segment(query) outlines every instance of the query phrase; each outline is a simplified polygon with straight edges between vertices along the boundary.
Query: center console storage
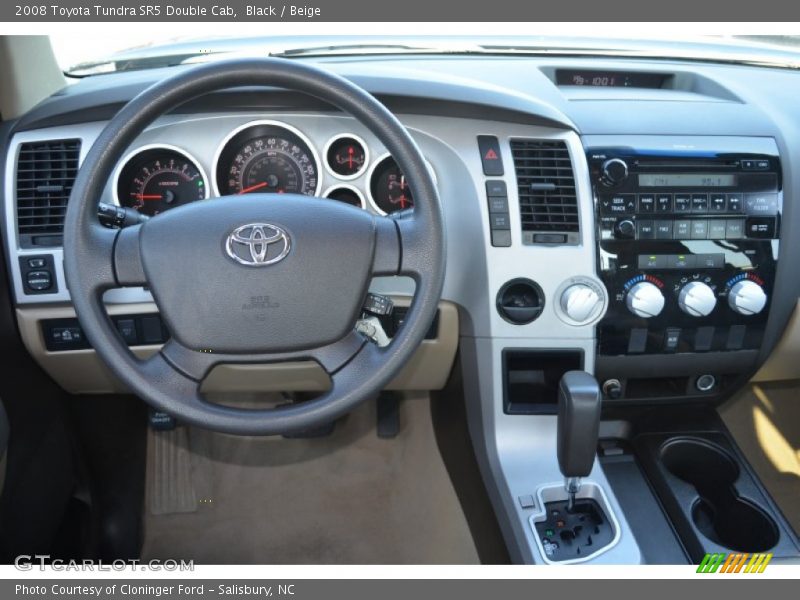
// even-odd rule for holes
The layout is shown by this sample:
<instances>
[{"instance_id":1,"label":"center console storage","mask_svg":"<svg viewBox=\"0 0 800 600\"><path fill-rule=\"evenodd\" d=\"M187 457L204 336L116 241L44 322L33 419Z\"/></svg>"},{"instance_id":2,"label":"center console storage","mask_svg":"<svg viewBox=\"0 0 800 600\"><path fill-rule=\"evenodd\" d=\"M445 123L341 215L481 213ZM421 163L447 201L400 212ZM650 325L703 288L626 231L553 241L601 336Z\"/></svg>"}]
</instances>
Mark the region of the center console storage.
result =
<instances>
[{"instance_id":1,"label":"center console storage","mask_svg":"<svg viewBox=\"0 0 800 600\"><path fill-rule=\"evenodd\" d=\"M504 412L508 414L556 414L558 405L558 384L565 372L583 369L583 353L579 350L554 350L504 349L503 354L503 370Z\"/></svg>"}]
</instances>

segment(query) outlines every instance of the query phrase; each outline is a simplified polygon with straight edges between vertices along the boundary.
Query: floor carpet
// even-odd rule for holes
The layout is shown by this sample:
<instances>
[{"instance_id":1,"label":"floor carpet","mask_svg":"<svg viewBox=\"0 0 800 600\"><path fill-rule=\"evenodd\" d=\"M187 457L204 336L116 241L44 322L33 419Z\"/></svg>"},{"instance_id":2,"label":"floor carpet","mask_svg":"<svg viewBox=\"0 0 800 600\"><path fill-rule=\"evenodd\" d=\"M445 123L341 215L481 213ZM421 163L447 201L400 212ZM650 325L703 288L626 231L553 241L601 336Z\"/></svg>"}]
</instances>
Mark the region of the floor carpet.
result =
<instances>
[{"instance_id":1,"label":"floor carpet","mask_svg":"<svg viewBox=\"0 0 800 600\"><path fill-rule=\"evenodd\" d=\"M367 403L340 422L332 436L314 439L252 438L231 436L190 428L180 435L151 432L149 442L148 491L143 558L183 558L206 564L475 564L479 561L467 524L436 446L427 394L406 398L400 405L401 431L395 439L377 438L375 403ZM172 444L182 447L166 453L164 447Z\"/></svg>"}]
</instances>

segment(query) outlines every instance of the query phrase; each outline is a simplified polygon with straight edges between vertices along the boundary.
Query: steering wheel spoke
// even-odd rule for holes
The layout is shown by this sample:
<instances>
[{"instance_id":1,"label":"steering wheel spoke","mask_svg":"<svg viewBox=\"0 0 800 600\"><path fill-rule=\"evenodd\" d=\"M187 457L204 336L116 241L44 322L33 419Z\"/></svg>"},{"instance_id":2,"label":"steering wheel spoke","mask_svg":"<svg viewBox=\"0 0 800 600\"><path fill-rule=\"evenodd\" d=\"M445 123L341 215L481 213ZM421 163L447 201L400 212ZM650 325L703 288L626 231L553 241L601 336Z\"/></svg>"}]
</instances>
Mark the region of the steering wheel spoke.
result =
<instances>
[{"instance_id":1,"label":"steering wheel spoke","mask_svg":"<svg viewBox=\"0 0 800 600\"><path fill-rule=\"evenodd\" d=\"M143 268L140 245L140 235L143 224L123 228L118 232L113 254L114 269L118 285L123 286L144 286L148 283Z\"/></svg>"},{"instance_id":2,"label":"steering wheel spoke","mask_svg":"<svg viewBox=\"0 0 800 600\"><path fill-rule=\"evenodd\" d=\"M375 216L375 246L372 267L372 273L376 276L392 276L398 274L402 255L402 246L399 231L395 219L389 216Z\"/></svg>"},{"instance_id":3,"label":"steering wheel spoke","mask_svg":"<svg viewBox=\"0 0 800 600\"><path fill-rule=\"evenodd\" d=\"M99 294L106 290L119 287L114 266L114 252L118 231L106 228L98 224L88 229L87 242L87 251L82 258L82 267L87 275L87 287L90 293Z\"/></svg>"},{"instance_id":4,"label":"steering wheel spoke","mask_svg":"<svg viewBox=\"0 0 800 600\"><path fill-rule=\"evenodd\" d=\"M82 259L82 267L88 275L88 287L91 292L98 293L121 286L146 285L147 283L142 266L139 250L139 237L140 225L120 230L107 228L97 224L87 230L87 251Z\"/></svg>"},{"instance_id":5,"label":"steering wheel spoke","mask_svg":"<svg viewBox=\"0 0 800 600\"><path fill-rule=\"evenodd\" d=\"M418 282L431 270L431 266L435 259L431 254L431 247L426 239L428 227L420 222L420 218L415 211L406 211L398 215L393 219L397 226L401 249L400 261L398 269L399 274L410 276Z\"/></svg>"}]
</instances>

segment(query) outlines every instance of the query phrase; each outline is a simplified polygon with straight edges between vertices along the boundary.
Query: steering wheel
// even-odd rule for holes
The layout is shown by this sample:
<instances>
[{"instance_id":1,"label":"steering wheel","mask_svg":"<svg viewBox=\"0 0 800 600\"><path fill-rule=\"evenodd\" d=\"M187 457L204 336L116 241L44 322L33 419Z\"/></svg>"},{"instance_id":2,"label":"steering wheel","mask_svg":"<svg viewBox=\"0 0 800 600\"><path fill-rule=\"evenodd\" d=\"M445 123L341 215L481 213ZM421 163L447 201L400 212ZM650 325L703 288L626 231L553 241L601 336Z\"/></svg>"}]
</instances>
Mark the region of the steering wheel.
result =
<instances>
[{"instance_id":1,"label":"steering wheel","mask_svg":"<svg viewBox=\"0 0 800 600\"><path fill-rule=\"evenodd\" d=\"M152 406L187 423L222 432L247 435L269 435L295 432L334 420L380 391L412 356L432 322L440 299L445 269L445 236L442 212L435 184L418 147L401 123L369 93L345 79L315 67L285 59L226 60L195 67L158 82L131 100L107 125L88 152L76 178L67 210L64 233L64 267L73 305L87 337L103 361L122 382ZM97 206L111 173L125 150L156 118L203 94L240 86L270 86L312 95L352 115L371 130L392 155L408 179L415 201L413 209L383 218L340 202L291 194L228 196L179 206L138 225L114 231L99 224ZM201 397L201 382L215 365L270 363L296 360L315 360L331 378L331 389L312 401L274 408L252 410L217 405ZM172 337L150 358L140 360L130 352L107 315L101 296L108 289L125 286L148 286ZM402 327L387 346L379 348L354 330L372 276L409 275L416 283L415 295Z\"/></svg>"}]
</instances>

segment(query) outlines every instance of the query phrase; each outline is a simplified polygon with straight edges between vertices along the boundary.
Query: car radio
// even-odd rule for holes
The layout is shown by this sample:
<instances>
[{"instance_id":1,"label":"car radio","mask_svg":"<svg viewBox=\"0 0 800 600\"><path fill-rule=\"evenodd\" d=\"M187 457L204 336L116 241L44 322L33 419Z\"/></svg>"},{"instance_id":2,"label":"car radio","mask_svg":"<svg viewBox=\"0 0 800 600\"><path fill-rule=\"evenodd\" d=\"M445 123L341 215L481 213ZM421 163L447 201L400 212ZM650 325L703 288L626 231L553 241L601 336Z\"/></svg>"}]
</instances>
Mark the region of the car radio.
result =
<instances>
[{"instance_id":1,"label":"car radio","mask_svg":"<svg viewBox=\"0 0 800 600\"><path fill-rule=\"evenodd\" d=\"M610 307L597 329L599 355L658 354L719 351L724 352L760 348L776 268L782 199L780 162L776 151L769 153L770 145L757 143L734 152L661 145L644 148L616 147L589 147L587 152L596 204L599 273L609 292Z\"/></svg>"}]
</instances>

